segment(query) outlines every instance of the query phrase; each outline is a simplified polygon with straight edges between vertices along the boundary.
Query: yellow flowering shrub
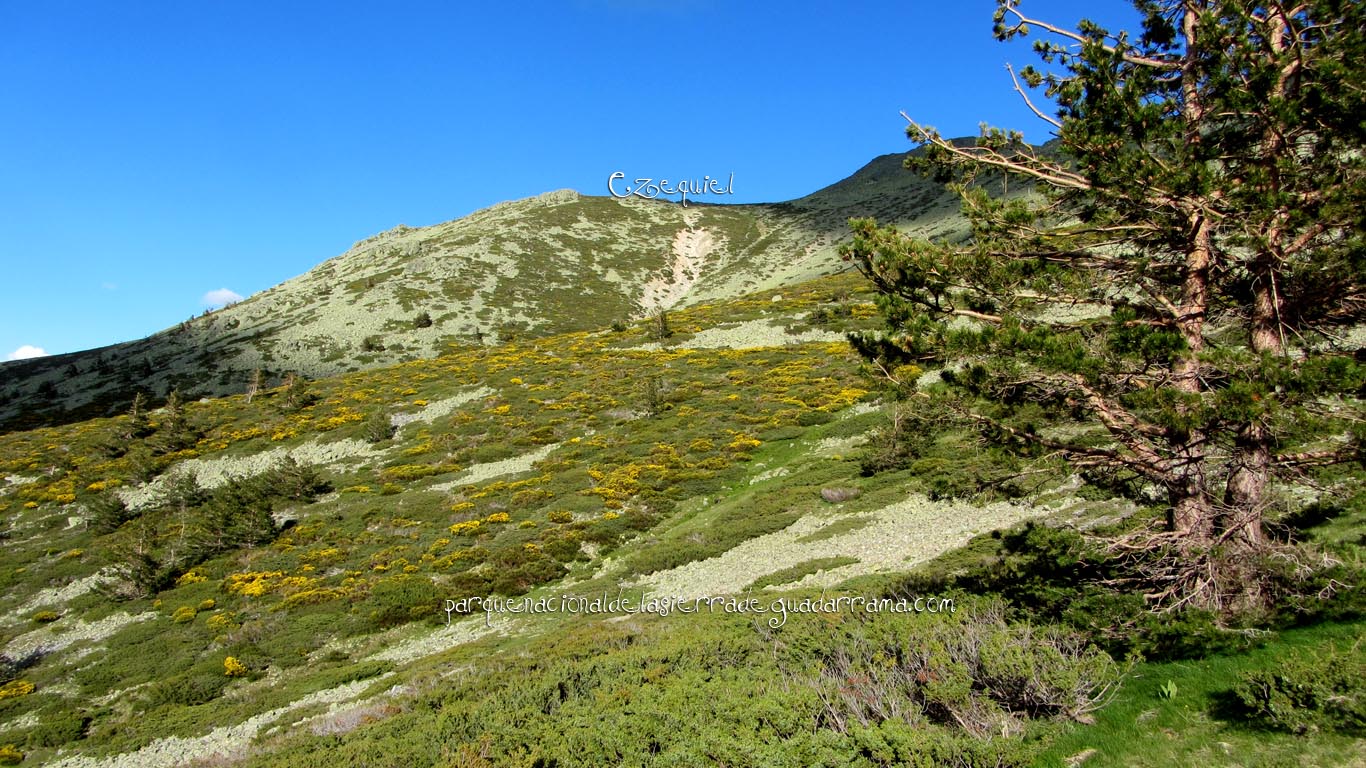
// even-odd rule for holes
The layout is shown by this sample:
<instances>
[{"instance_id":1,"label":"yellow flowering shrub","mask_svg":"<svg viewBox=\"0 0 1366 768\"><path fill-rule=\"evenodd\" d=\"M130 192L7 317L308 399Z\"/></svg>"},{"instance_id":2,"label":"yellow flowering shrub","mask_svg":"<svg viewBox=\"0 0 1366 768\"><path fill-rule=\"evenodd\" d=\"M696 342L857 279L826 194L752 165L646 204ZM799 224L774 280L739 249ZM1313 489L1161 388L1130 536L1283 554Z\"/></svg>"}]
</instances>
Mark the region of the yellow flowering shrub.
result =
<instances>
[{"instance_id":1,"label":"yellow flowering shrub","mask_svg":"<svg viewBox=\"0 0 1366 768\"><path fill-rule=\"evenodd\" d=\"M34 684L25 680L15 680L0 686L0 700L25 696L31 693L35 690Z\"/></svg>"},{"instance_id":2,"label":"yellow flowering shrub","mask_svg":"<svg viewBox=\"0 0 1366 768\"><path fill-rule=\"evenodd\" d=\"M13 744L6 744L0 747L0 765L17 765L25 759L25 754L21 751Z\"/></svg>"},{"instance_id":3,"label":"yellow flowering shrub","mask_svg":"<svg viewBox=\"0 0 1366 768\"><path fill-rule=\"evenodd\" d=\"M214 609L216 606L216 601L212 598L207 598L200 603L197 607L197 611L206 611Z\"/></svg>"},{"instance_id":4,"label":"yellow flowering shrub","mask_svg":"<svg viewBox=\"0 0 1366 768\"><path fill-rule=\"evenodd\" d=\"M235 625L230 614L226 613L216 613L207 619L205 626L209 629L215 632L223 632L233 628Z\"/></svg>"},{"instance_id":5,"label":"yellow flowering shrub","mask_svg":"<svg viewBox=\"0 0 1366 768\"><path fill-rule=\"evenodd\" d=\"M552 498L554 494L544 489L535 488L521 490L514 493L511 498L511 502L518 507L523 507L530 506L539 501L546 500Z\"/></svg>"},{"instance_id":6,"label":"yellow flowering shrub","mask_svg":"<svg viewBox=\"0 0 1366 768\"><path fill-rule=\"evenodd\" d=\"M248 671L246 666L239 661L236 657L228 656L224 661L225 675L229 677L238 677L245 676Z\"/></svg>"},{"instance_id":7,"label":"yellow flowering shrub","mask_svg":"<svg viewBox=\"0 0 1366 768\"><path fill-rule=\"evenodd\" d=\"M315 605L347 597L351 593L344 587L322 587L320 588L308 589L293 593L285 598L278 607L283 609L301 605Z\"/></svg>"},{"instance_id":8,"label":"yellow flowering shrub","mask_svg":"<svg viewBox=\"0 0 1366 768\"><path fill-rule=\"evenodd\" d=\"M436 465L420 464L406 464L387 468L382 471L381 476L388 480L415 480L434 475L460 471L462 467L453 463L445 462Z\"/></svg>"},{"instance_id":9,"label":"yellow flowering shrub","mask_svg":"<svg viewBox=\"0 0 1366 768\"><path fill-rule=\"evenodd\" d=\"M725 469L728 465L726 459L720 456L710 456L692 465L698 469L717 471Z\"/></svg>"},{"instance_id":10,"label":"yellow flowering shrub","mask_svg":"<svg viewBox=\"0 0 1366 768\"><path fill-rule=\"evenodd\" d=\"M491 523L505 523L510 521L510 515L505 512L496 512L484 518L484 522Z\"/></svg>"},{"instance_id":11,"label":"yellow flowering shrub","mask_svg":"<svg viewBox=\"0 0 1366 768\"><path fill-rule=\"evenodd\" d=\"M475 519L456 523L449 527L450 532L454 535L467 535L477 532L483 521Z\"/></svg>"},{"instance_id":12,"label":"yellow flowering shrub","mask_svg":"<svg viewBox=\"0 0 1366 768\"><path fill-rule=\"evenodd\" d=\"M761 441L742 432L734 435L730 443L727 444L726 449L732 451L738 452L749 451L762 445Z\"/></svg>"},{"instance_id":13,"label":"yellow flowering shrub","mask_svg":"<svg viewBox=\"0 0 1366 768\"><path fill-rule=\"evenodd\" d=\"M358 412L353 411L343 406L337 414L324 419L318 422L317 427L319 431L330 431L351 423L360 421L364 419L364 415Z\"/></svg>"},{"instance_id":14,"label":"yellow flowering shrub","mask_svg":"<svg viewBox=\"0 0 1366 768\"><path fill-rule=\"evenodd\" d=\"M226 588L228 592L241 594L245 596L260 596L265 594L274 587L274 581L282 578L286 575L284 571L269 571L267 572L245 572L230 574L227 579Z\"/></svg>"},{"instance_id":15,"label":"yellow flowering shrub","mask_svg":"<svg viewBox=\"0 0 1366 768\"><path fill-rule=\"evenodd\" d=\"M301 557L307 561L320 564L334 562L343 558L344 554L341 549L334 547L327 547L320 549L307 552Z\"/></svg>"},{"instance_id":16,"label":"yellow flowering shrub","mask_svg":"<svg viewBox=\"0 0 1366 768\"><path fill-rule=\"evenodd\" d=\"M195 608L191 606L180 606L172 614L172 621L179 624L192 622L197 614Z\"/></svg>"}]
</instances>

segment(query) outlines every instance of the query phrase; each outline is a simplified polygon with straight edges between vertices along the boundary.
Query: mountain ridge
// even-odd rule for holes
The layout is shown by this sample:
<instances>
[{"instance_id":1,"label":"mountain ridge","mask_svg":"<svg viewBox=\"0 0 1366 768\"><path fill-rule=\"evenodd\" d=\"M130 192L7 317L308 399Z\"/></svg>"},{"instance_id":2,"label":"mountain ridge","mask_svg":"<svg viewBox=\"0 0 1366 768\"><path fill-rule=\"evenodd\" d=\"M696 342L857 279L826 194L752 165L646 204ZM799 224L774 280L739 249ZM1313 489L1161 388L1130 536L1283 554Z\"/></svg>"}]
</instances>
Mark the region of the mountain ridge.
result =
<instances>
[{"instance_id":1,"label":"mountain ridge","mask_svg":"<svg viewBox=\"0 0 1366 768\"><path fill-rule=\"evenodd\" d=\"M357 241L351 248L303 273L234 304L139 339L92 349L0 365L0 429L24 428L119 413L139 390L159 400L175 389L192 398L241 392L258 369L271 384L293 373L315 378L434 356L455 347L603 327L649 314L796 284L845 268L836 255L851 216L871 215L937 237L963 229L954 198L944 187L901 168L906 152L878 156L846 178L799 198L779 203L714 204L584 195L568 188L495 204L457 219L423 227L400 225Z\"/></svg>"}]
</instances>

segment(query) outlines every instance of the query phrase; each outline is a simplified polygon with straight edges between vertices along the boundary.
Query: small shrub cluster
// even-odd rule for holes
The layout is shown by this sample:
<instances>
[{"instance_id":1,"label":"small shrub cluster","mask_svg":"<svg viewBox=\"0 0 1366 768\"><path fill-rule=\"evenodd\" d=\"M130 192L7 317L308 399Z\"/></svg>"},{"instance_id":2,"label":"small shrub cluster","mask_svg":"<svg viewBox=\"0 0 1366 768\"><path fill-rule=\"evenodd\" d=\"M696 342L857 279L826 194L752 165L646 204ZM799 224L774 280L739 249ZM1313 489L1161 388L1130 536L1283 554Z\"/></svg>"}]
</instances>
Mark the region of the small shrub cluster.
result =
<instances>
[{"instance_id":1,"label":"small shrub cluster","mask_svg":"<svg viewBox=\"0 0 1366 768\"><path fill-rule=\"evenodd\" d=\"M388 413L381 409L376 411L366 420L363 433L364 439L370 443L379 443L391 440L396 430Z\"/></svg>"},{"instance_id":2,"label":"small shrub cluster","mask_svg":"<svg viewBox=\"0 0 1366 768\"><path fill-rule=\"evenodd\" d=\"M0 687L0 700L15 698L26 696L35 690L34 684L25 680L11 680Z\"/></svg>"},{"instance_id":3,"label":"small shrub cluster","mask_svg":"<svg viewBox=\"0 0 1366 768\"><path fill-rule=\"evenodd\" d=\"M238 659L232 656L229 656L224 659L224 674L228 677L241 677L246 675L248 671L247 667Z\"/></svg>"},{"instance_id":4,"label":"small shrub cluster","mask_svg":"<svg viewBox=\"0 0 1366 768\"><path fill-rule=\"evenodd\" d=\"M165 706L195 706L207 703L217 698L227 686L228 678L223 675L215 675L207 671L197 671L174 676L154 683L148 688L145 697L148 707L153 708Z\"/></svg>"},{"instance_id":5,"label":"small shrub cluster","mask_svg":"<svg viewBox=\"0 0 1366 768\"><path fill-rule=\"evenodd\" d=\"M1123 671L1106 653L1090 645L1083 635L1053 628L1007 623L1005 607L998 602L973 605L952 620L922 624L912 643L897 633L896 622L882 619L853 626L847 639L825 663L823 677L831 693L826 697L826 715L838 730L899 720L913 726L927 722L960 727L978 738L1023 733L1028 719L1061 717L1084 722L1117 688Z\"/></svg>"},{"instance_id":6,"label":"small shrub cluster","mask_svg":"<svg viewBox=\"0 0 1366 768\"><path fill-rule=\"evenodd\" d=\"M369 620L375 628L385 628L424 618L431 618L437 615L439 603L444 596L428 578L414 575L402 575L396 578L380 580L371 588L369 603L370 609Z\"/></svg>"},{"instance_id":7,"label":"small shrub cluster","mask_svg":"<svg viewBox=\"0 0 1366 768\"><path fill-rule=\"evenodd\" d=\"M1352 734L1366 734L1366 651L1359 642L1346 651L1333 648L1290 655L1273 668L1245 673L1233 692L1247 720L1263 727L1299 733L1314 731L1337 731Z\"/></svg>"},{"instance_id":8,"label":"small shrub cluster","mask_svg":"<svg viewBox=\"0 0 1366 768\"><path fill-rule=\"evenodd\" d=\"M28 731L25 740L25 746L36 748L55 748L84 738L92 719L88 713L63 707L52 707L41 711L39 718L39 724Z\"/></svg>"}]
</instances>

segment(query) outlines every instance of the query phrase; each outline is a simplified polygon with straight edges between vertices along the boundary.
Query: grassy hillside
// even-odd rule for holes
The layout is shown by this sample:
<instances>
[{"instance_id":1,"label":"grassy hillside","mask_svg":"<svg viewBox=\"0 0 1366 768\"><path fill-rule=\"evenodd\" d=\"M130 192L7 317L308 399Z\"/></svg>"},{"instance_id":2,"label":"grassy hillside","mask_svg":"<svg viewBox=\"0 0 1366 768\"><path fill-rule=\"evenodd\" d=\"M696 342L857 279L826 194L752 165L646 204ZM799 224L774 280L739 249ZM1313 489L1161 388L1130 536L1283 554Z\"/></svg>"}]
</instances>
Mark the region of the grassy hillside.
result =
<instances>
[{"instance_id":1,"label":"grassy hillside","mask_svg":"<svg viewBox=\"0 0 1366 768\"><path fill-rule=\"evenodd\" d=\"M1273 743L1268 765L1306 754L1323 766L1361 759L1361 743L1350 729L1281 733L1222 714L1241 673L1271 666L1284 649L1332 642L1358 664L1360 622L1350 610L1320 611L1321 622L1299 633L1222 633L1191 619L1166 632L1138 626L1126 647L1071 615L1027 606L1077 603L1094 623L1136 616L1127 597L1094 595L1038 566L1054 540L991 534L1029 520L1086 527L1124 525L1155 513L1080 485L1064 468L1025 486L997 482L1012 467L971 432L943 430L921 436L914 462L874 472L890 394L865 373L841 334L877 323L860 280L843 275L672 311L666 339L650 321L452 348L449 353L264 392L0 436L5 562L0 571L0 757L61 766L170 766L196 761L269 765L988 765L1133 764L1149 753L1210 765L1246 765L1247 750ZM486 595L539 598L665 598L756 597L759 604L834 596L952 600L952 611L912 614L793 610L785 619L715 603L693 613L448 613L446 601ZM1361 512L1340 510L1299 524L1357 552ZM1229 657L1168 662L1176 633L1200 634ZM1145 742L1149 720L1172 732L1170 749L1155 754ZM1124 647L1154 661L1129 668ZM1024 597L1000 584L1031 585Z\"/></svg>"},{"instance_id":2,"label":"grassy hillside","mask_svg":"<svg viewBox=\"0 0 1366 768\"><path fill-rule=\"evenodd\" d=\"M118 413L138 390L160 401L174 388L191 397L241 393L258 368L272 386L294 371L315 378L437 356L455 348L601 328L642 317L659 308L685 307L800 283L842 268L834 249L848 236L847 217L871 212L927 235L962 230L955 199L941 185L903 172L900 154L878 158L843 182L791 202L753 205L708 205L582 196L568 189L496 205L454 221L421 228L399 227L367 239L300 276L229 307L188 320L145 339L77 353L0 364L0 425L26 428Z\"/></svg>"}]
</instances>

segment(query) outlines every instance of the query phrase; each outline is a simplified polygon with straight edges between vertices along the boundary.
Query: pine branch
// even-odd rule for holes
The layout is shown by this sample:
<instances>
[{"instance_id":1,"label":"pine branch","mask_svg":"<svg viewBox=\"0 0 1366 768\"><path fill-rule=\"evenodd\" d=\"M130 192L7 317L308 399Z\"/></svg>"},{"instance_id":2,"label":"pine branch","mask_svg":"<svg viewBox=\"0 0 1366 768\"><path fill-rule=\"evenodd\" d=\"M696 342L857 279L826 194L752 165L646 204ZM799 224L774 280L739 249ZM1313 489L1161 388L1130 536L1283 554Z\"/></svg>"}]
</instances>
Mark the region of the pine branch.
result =
<instances>
[{"instance_id":1,"label":"pine branch","mask_svg":"<svg viewBox=\"0 0 1366 768\"><path fill-rule=\"evenodd\" d=\"M991 149L983 147L960 148L945 140L935 132L918 124L903 111L901 115L919 135L922 143L928 143L967 163L982 165L1029 177L1055 187L1079 190L1091 190L1091 185L1084 177L1067 171L1055 164L1039 161L1035 158L1037 166L1010 159Z\"/></svg>"},{"instance_id":2,"label":"pine branch","mask_svg":"<svg viewBox=\"0 0 1366 768\"><path fill-rule=\"evenodd\" d=\"M1181 66L1176 62L1137 55L1132 47L1127 47L1123 50L1117 47L1103 43L1098 39L1085 37L1079 34L1023 15L1012 5L1004 5L1003 9L1017 17L1018 21L1012 27L1010 31L1025 31L1030 26L1037 26L1051 33L1073 41L1079 44L1095 44L1108 53L1121 55L1124 61L1133 64L1161 70L1177 70Z\"/></svg>"}]
</instances>

